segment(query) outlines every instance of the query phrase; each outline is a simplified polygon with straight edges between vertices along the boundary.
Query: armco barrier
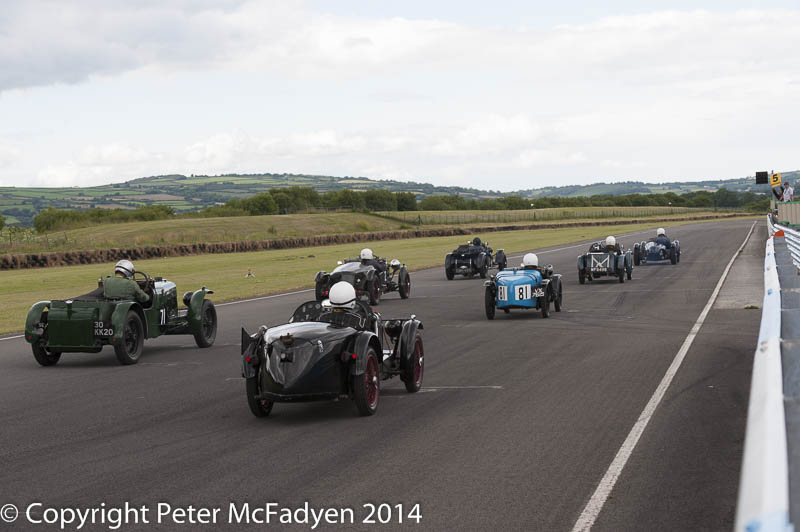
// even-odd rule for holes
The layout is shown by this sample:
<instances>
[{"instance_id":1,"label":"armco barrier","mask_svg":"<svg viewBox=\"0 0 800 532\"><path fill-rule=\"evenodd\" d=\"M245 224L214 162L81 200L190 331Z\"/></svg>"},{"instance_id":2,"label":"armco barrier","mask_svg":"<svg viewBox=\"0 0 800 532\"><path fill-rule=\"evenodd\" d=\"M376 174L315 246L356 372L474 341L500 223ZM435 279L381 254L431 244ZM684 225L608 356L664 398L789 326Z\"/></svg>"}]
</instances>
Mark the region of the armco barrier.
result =
<instances>
[{"instance_id":1,"label":"armco barrier","mask_svg":"<svg viewBox=\"0 0 800 532\"><path fill-rule=\"evenodd\" d=\"M775 259L774 232L783 228L776 227L768 220L770 237L767 241L764 264L764 294L762 316L756 352L754 358L744 450L735 527L736 531L777 531L786 532L794 529L789 520L789 479L781 352L781 298L779 278Z\"/></svg>"}]
</instances>

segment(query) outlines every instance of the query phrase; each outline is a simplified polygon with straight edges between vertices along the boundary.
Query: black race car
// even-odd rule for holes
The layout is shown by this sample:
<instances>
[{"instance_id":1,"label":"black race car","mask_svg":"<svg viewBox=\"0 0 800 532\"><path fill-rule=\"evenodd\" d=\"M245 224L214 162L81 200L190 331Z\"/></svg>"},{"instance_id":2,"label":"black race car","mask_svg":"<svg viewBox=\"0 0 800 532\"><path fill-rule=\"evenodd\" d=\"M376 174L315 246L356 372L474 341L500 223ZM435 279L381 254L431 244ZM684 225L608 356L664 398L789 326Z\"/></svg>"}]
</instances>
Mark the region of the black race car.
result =
<instances>
[{"instance_id":1,"label":"black race car","mask_svg":"<svg viewBox=\"0 0 800 532\"><path fill-rule=\"evenodd\" d=\"M399 375L409 393L417 392L421 387L424 365L424 352L421 331L423 324L413 315L406 319L384 320L364 303L358 300L352 310L330 307L327 302L310 301L302 304L295 311L287 324L271 328L263 326L251 336L242 328L242 370L246 383L247 400L252 413L258 417L268 416L275 402L299 402L353 398L360 415L373 415L377 409L380 392L380 381Z\"/></svg>"},{"instance_id":2,"label":"black race car","mask_svg":"<svg viewBox=\"0 0 800 532\"><path fill-rule=\"evenodd\" d=\"M377 257L371 261L363 261L359 258L345 259L330 273L323 271L317 273L315 279L315 297L317 301L322 301L327 298L330 288L339 281L346 281L355 288L356 294L360 297L366 296L371 305L378 305L382 294L397 291L402 299L406 299L410 296L411 286L410 276L405 265L394 259L387 263L386 259ZM373 262L382 265L383 269L376 268Z\"/></svg>"},{"instance_id":3,"label":"black race car","mask_svg":"<svg viewBox=\"0 0 800 532\"><path fill-rule=\"evenodd\" d=\"M628 280L632 279L633 260L631 250L627 250L618 242L609 248L602 240L590 245L588 253L578 256L577 260L579 283L584 284L587 279L591 281L605 276L618 278L619 283L624 283L626 275Z\"/></svg>"},{"instance_id":4,"label":"black race car","mask_svg":"<svg viewBox=\"0 0 800 532\"><path fill-rule=\"evenodd\" d=\"M680 244L678 240L669 241L666 237L656 237L649 240L634 244L633 255L634 264L637 266L649 262L669 260L673 265L680 262Z\"/></svg>"},{"instance_id":5,"label":"black race car","mask_svg":"<svg viewBox=\"0 0 800 532\"><path fill-rule=\"evenodd\" d=\"M477 236L472 241L462 245L446 255L445 260L445 268L446 278L451 281L457 274L469 277L479 274L481 278L486 278L489 269L495 266L502 271L507 265L507 260L503 249L499 249L493 257L493 251L487 242L482 242Z\"/></svg>"}]
</instances>

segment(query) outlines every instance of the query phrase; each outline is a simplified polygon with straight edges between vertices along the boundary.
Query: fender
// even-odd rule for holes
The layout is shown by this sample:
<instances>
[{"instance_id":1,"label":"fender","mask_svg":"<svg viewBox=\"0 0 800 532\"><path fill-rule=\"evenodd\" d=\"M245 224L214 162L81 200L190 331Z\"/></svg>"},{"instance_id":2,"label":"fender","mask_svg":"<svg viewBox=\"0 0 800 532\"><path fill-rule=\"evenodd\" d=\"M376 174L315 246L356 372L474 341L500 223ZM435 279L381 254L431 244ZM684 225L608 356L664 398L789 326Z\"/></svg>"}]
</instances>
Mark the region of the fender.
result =
<instances>
[{"instance_id":1,"label":"fender","mask_svg":"<svg viewBox=\"0 0 800 532\"><path fill-rule=\"evenodd\" d=\"M504 249L498 249L496 254L495 255L495 263L502 268L503 267L507 264L507 260L504 251Z\"/></svg>"},{"instance_id":2,"label":"fender","mask_svg":"<svg viewBox=\"0 0 800 532\"><path fill-rule=\"evenodd\" d=\"M447 253L445 259L445 269L449 269L451 266L453 261L452 257L452 253Z\"/></svg>"},{"instance_id":3,"label":"fender","mask_svg":"<svg viewBox=\"0 0 800 532\"><path fill-rule=\"evenodd\" d=\"M585 258L584 255L580 255L577 257L577 261L578 269L580 270L584 270L584 262Z\"/></svg>"},{"instance_id":4,"label":"fender","mask_svg":"<svg viewBox=\"0 0 800 532\"><path fill-rule=\"evenodd\" d=\"M37 325L42 322L43 313L49 311L50 301L40 301L31 306L31 307L27 314L25 328L25 340L32 344L39 340L44 335L44 328Z\"/></svg>"},{"instance_id":5,"label":"fender","mask_svg":"<svg viewBox=\"0 0 800 532\"><path fill-rule=\"evenodd\" d=\"M241 345L242 367L242 376L245 378L254 378L257 374L257 369L261 364L261 357L259 347L260 343L259 336L263 339L264 329L262 325L256 334L250 335L243 327L241 330Z\"/></svg>"},{"instance_id":6,"label":"fender","mask_svg":"<svg viewBox=\"0 0 800 532\"><path fill-rule=\"evenodd\" d=\"M326 283L329 276L328 272L324 271L318 271L315 277L315 283L318 283L324 279Z\"/></svg>"},{"instance_id":7,"label":"fender","mask_svg":"<svg viewBox=\"0 0 800 532\"><path fill-rule=\"evenodd\" d=\"M400 347L399 351L400 357L400 365L401 369L405 369L406 365L410 359L412 354L412 343L418 330L424 329L422 322L413 318L404 323L400 335Z\"/></svg>"},{"instance_id":8,"label":"fender","mask_svg":"<svg viewBox=\"0 0 800 532\"><path fill-rule=\"evenodd\" d=\"M375 277L377 273L376 269L373 268L366 271L365 277L367 281L372 281Z\"/></svg>"},{"instance_id":9,"label":"fender","mask_svg":"<svg viewBox=\"0 0 800 532\"><path fill-rule=\"evenodd\" d=\"M148 325L141 306L138 302L130 301L126 301L117 304L112 314L111 319L112 326L115 331L111 341L122 341L124 333L124 320L129 310L135 311L141 319L144 331L144 338L148 338Z\"/></svg>"},{"instance_id":10,"label":"fender","mask_svg":"<svg viewBox=\"0 0 800 532\"><path fill-rule=\"evenodd\" d=\"M557 297L558 291L562 281L561 280L562 274L552 274L550 278L553 286L552 294L551 294L554 299Z\"/></svg>"},{"instance_id":11,"label":"fender","mask_svg":"<svg viewBox=\"0 0 800 532\"><path fill-rule=\"evenodd\" d=\"M626 255L617 255L616 258L616 270L623 269L627 268L626 267L627 260L626 259Z\"/></svg>"},{"instance_id":12,"label":"fender","mask_svg":"<svg viewBox=\"0 0 800 532\"><path fill-rule=\"evenodd\" d=\"M366 362L366 354L369 346L372 345L375 350L376 354L379 358L379 368L382 362L382 350L377 337L372 331L362 331L357 336L354 343L353 351L357 358L350 364L349 371L350 375L359 375L364 373Z\"/></svg>"},{"instance_id":13,"label":"fender","mask_svg":"<svg viewBox=\"0 0 800 532\"><path fill-rule=\"evenodd\" d=\"M408 273L405 265L402 265L398 273L398 284L402 285L407 277Z\"/></svg>"},{"instance_id":14,"label":"fender","mask_svg":"<svg viewBox=\"0 0 800 532\"><path fill-rule=\"evenodd\" d=\"M476 269L481 269L487 261L488 255L484 252L480 252L477 256L475 260L475 265Z\"/></svg>"},{"instance_id":15,"label":"fender","mask_svg":"<svg viewBox=\"0 0 800 532\"><path fill-rule=\"evenodd\" d=\"M192 294L188 307L187 318L189 329L194 333L199 332L201 328L202 320L201 314L203 302L207 294L213 294L214 290L209 290L204 286Z\"/></svg>"}]
</instances>

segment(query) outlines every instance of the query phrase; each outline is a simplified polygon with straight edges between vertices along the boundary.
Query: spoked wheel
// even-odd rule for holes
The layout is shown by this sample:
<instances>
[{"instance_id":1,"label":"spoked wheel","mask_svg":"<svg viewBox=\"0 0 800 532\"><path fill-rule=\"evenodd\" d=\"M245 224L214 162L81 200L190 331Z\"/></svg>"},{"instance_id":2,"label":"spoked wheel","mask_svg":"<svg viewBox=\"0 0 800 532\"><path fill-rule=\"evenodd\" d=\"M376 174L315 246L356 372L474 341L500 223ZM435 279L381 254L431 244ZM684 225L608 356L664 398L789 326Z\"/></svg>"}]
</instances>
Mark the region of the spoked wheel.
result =
<instances>
[{"instance_id":1,"label":"spoked wheel","mask_svg":"<svg viewBox=\"0 0 800 532\"><path fill-rule=\"evenodd\" d=\"M554 307L556 312L560 312L561 310L563 299L563 290L562 285L559 281L559 284L556 297L554 299Z\"/></svg>"},{"instance_id":2,"label":"spoked wheel","mask_svg":"<svg viewBox=\"0 0 800 532\"><path fill-rule=\"evenodd\" d=\"M496 304L494 292L492 291L490 287L486 287L485 292L485 313L488 320L493 320L495 316L495 312Z\"/></svg>"},{"instance_id":3,"label":"spoked wheel","mask_svg":"<svg viewBox=\"0 0 800 532\"><path fill-rule=\"evenodd\" d=\"M129 311L126 316L123 323L123 337L114 347L116 356L121 364L126 365L136 364L142 352L144 339L144 330L142 322L138 314L134 311Z\"/></svg>"},{"instance_id":4,"label":"spoked wheel","mask_svg":"<svg viewBox=\"0 0 800 532\"><path fill-rule=\"evenodd\" d=\"M51 366L57 364L60 358L61 354L60 352L52 352L47 350L46 345L46 340L40 339L32 345L32 351L35 359L42 367Z\"/></svg>"},{"instance_id":5,"label":"spoked wheel","mask_svg":"<svg viewBox=\"0 0 800 532\"><path fill-rule=\"evenodd\" d=\"M539 297L539 302L542 318L548 318L550 309L550 299L551 295L549 285L544 296Z\"/></svg>"},{"instance_id":6,"label":"spoked wheel","mask_svg":"<svg viewBox=\"0 0 800 532\"><path fill-rule=\"evenodd\" d=\"M370 284L368 293L369 297L369 303L372 305L378 305L380 301L381 294L380 287L380 279L377 277L375 277Z\"/></svg>"},{"instance_id":7,"label":"spoked wheel","mask_svg":"<svg viewBox=\"0 0 800 532\"><path fill-rule=\"evenodd\" d=\"M402 299L406 299L410 296L411 286L410 276L406 273L403 280L400 282L399 289L399 294Z\"/></svg>"},{"instance_id":8,"label":"spoked wheel","mask_svg":"<svg viewBox=\"0 0 800 532\"><path fill-rule=\"evenodd\" d=\"M248 404L250 409L254 416L259 417L267 417L271 412L274 403L260 398L261 392L258 380L258 373L256 377L248 378L246 380L246 389Z\"/></svg>"},{"instance_id":9,"label":"spoked wheel","mask_svg":"<svg viewBox=\"0 0 800 532\"><path fill-rule=\"evenodd\" d=\"M367 352L365 364L365 370L362 374L355 376L353 383L353 388L357 409L362 416L371 416L376 412L378 404L380 391L380 377L378 367L377 357L373 348L369 348Z\"/></svg>"},{"instance_id":10,"label":"spoked wheel","mask_svg":"<svg viewBox=\"0 0 800 532\"><path fill-rule=\"evenodd\" d=\"M406 389L410 393L416 393L421 387L424 370L424 354L423 343L421 335L417 333L414 344L414 350L405 370L403 379Z\"/></svg>"},{"instance_id":11,"label":"spoked wheel","mask_svg":"<svg viewBox=\"0 0 800 532\"><path fill-rule=\"evenodd\" d=\"M201 319L200 330L194 335L197 346L201 348L206 348L212 346L215 340L217 329L217 315L213 303L209 300L204 300L201 309Z\"/></svg>"}]
</instances>

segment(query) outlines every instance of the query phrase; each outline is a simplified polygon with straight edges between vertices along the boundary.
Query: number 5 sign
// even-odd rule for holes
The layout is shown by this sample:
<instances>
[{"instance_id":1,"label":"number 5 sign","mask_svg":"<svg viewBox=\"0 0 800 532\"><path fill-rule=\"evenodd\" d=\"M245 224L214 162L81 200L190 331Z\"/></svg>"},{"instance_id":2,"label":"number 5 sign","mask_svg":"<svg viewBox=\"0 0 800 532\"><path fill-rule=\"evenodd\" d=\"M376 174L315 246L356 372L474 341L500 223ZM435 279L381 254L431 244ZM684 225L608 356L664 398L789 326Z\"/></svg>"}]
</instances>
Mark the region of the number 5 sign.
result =
<instances>
[{"instance_id":1,"label":"number 5 sign","mask_svg":"<svg viewBox=\"0 0 800 532\"><path fill-rule=\"evenodd\" d=\"M770 176L770 183L771 187L776 187L781 185L781 174L779 173L775 173Z\"/></svg>"}]
</instances>

